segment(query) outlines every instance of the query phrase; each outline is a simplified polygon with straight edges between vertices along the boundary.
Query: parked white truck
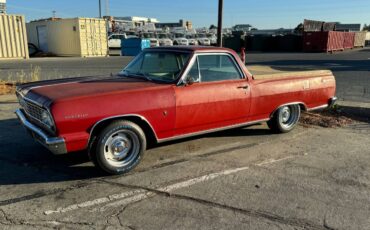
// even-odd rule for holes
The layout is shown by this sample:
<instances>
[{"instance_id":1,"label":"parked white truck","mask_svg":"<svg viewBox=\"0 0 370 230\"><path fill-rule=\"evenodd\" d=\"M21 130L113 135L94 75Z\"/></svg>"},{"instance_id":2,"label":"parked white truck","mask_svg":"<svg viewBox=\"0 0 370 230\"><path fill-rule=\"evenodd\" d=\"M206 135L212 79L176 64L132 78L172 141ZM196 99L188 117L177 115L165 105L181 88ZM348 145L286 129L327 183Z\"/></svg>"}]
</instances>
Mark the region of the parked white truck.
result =
<instances>
[{"instance_id":1,"label":"parked white truck","mask_svg":"<svg viewBox=\"0 0 370 230\"><path fill-rule=\"evenodd\" d=\"M176 33L174 34L173 43L175 45L183 45L188 46L189 44L189 42L184 33Z\"/></svg>"},{"instance_id":2,"label":"parked white truck","mask_svg":"<svg viewBox=\"0 0 370 230\"><path fill-rule=\"evenodd\" d=\"M160 46L173 46L173 42L170 38L169 34L165 33L158 33L157 36L159 43Z\"/></svg>"}]
</instances>

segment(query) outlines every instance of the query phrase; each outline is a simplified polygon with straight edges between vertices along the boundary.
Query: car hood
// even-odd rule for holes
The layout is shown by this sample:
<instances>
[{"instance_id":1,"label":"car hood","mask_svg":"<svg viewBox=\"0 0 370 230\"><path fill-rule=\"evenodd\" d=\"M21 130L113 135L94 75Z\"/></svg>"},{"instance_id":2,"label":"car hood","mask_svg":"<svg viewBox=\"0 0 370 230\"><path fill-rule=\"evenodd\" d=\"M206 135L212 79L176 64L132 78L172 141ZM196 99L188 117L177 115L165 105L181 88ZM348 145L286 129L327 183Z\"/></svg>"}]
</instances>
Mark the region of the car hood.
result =
<instances>
[{"instance_id":1,"label":"car hood","mask_svg":"<svg viewBox=\"0 0 370 230\"><path fill-rule=\"evenodd\" d=\"M50 106L53 102L86 97L90 97L129 91L147 90L150 88L162 87L169 86L166 84L162 84L151 82L144 80L118 76L114 76L110 77L92 77L74 78L46 81L24 84L17 87L17 94L25 97L45 106Z\"/></svg>"}]
</instances>

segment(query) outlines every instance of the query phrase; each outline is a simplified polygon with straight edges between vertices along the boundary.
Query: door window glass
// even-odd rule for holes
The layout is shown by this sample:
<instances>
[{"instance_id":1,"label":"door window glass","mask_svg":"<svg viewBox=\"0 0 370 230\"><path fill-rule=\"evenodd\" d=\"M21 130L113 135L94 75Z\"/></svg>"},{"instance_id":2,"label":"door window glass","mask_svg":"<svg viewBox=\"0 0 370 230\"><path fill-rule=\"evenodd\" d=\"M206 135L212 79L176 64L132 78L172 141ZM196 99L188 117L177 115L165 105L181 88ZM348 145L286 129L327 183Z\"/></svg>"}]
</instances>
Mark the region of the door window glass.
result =
<instances>
[{"instance_id":1,"label":"door window glass","mask_svg":"<svg viewBox=\"0 0 370 230\"><path fill-rule=\"evenodd\" d=\"M200 72L202 82L210 82L228 80L232 80L241 79L241 75L230 56L226 55L202 55L198 56Z\"/></svg>"}]
</instances>

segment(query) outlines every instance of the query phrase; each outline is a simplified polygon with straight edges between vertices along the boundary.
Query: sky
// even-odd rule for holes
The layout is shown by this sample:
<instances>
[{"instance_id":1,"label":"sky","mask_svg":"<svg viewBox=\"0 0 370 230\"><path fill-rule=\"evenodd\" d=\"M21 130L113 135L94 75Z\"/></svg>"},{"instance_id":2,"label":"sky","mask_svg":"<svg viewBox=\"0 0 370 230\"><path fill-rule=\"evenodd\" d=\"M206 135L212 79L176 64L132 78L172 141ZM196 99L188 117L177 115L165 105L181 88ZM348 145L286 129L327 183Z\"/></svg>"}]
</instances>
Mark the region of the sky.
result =
<instances>
[{"instance_id":1,"label":"sky","mask_svg":"<svg viewBox=\"0 0 370 230\"><path fill-rule=\"evenodd\" d=\"M370 0L259 0L224 0L224 27L230 27L236 24L250 24L259 29L294 28L305 19L309 19L332 22L353 23L370 24ZM109 14L113 16L139 16L156 18L163 22L176 22L180 19L191 20L195 28L204 27L208 27L212 24L217 24L217 18L218 0L213 0L109 0ZM98 17L98 0L7 0L8 14L21 14L25 15L27 21L43 18L51 17L54 9L56 12L56 16L64 18L77 17ZM102 13L105 15L105 4L106 0L102 0Z\"/></svg>"}]
</instances>

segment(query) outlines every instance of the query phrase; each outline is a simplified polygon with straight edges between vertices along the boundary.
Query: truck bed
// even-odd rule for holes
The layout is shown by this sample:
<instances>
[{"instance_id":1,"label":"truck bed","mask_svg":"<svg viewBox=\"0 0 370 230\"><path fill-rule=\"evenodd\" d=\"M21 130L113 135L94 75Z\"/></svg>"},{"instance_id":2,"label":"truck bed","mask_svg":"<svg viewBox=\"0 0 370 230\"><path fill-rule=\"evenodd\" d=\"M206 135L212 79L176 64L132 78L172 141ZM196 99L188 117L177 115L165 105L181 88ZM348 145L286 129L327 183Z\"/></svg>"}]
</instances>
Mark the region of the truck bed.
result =
<instances>
[{"instance_id":1,"label":"truck bed","mask_svg":"<svg viewBox=\"0 0 370 230\"><path fill-rule=\"evenodd\" d=\"M329 70L306 70L302 69L292 68L288 70L281 70L272 68L268 66L247 66L248 70L253 74L253 78L256 80L278 79L284 78L301 77L314 77L330 75L333 73Z\"/></svg>"}]
</instances>

